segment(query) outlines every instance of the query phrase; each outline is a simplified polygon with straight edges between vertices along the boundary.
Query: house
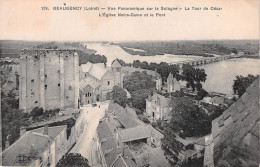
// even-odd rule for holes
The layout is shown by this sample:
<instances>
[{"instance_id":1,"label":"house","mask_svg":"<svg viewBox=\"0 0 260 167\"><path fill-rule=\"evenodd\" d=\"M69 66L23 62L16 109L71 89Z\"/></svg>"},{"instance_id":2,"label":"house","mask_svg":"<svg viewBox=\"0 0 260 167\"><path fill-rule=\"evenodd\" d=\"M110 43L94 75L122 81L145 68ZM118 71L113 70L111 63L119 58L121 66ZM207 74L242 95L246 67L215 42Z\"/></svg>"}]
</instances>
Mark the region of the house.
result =
<instances>
[{"instance_id":1,"label":"house","mask_svg":"<svg viewBox=\"0 0 260 167\"><path fill-rule=\"evenodd\" d=\"M222 115L212 121L212 134L208 137L204 155L204 167L219 166L226 163L229 166L237 166L242 164L244 166L258 166L259 162L259 109L259 77L252 85L248 87L245 93L235 102L226 110L224 111Z\"/></svg>"},{"instance_id":2,"label":"house","mask_svg":"<svg viewBox=\"0 0 260 167\"><path fill-rule=\"evenodd\" d=\"M153 121L155 121L159 119L163 119L167 117L168 116L170 111L171 111L172 107L170 107L170 103L171 99L169 98L167 98L162 95L156 93L152 96L148 96L148 99L146 99L146 113L149 118Z\"/></svg>"},{"instance_id":3,"label":"house","mask_svg":"<svg viewBox=\"0 0 260 167\"><path fill-rule=\"evenodd\" d=\"M105 101L106 100L110 100L111 96L111 92L114 86L118 86L122 87L123 83L123 75L121 72L121 66L117 59L112 63L111 68L105 68L103 63L103 65L99 63L97 64L93 64L89 62L86 64L82 64L80 67L80 80L79 84L80 94L80 101L81 105L88 104Z\"/></svg>"},{"instance_id":4,"label":"house","mask_svg":"<svg viewBox=\"0 0 260 167\"><path fill-rule=\"evenodd\" d=\"M153 145L156 147L160 147L163 135L155 129L150 125L145 124L137 118L128 113L124 108L119 105L114 103L110 103L109 107L104 120L99 123L97 130L98 134L98 138L101 148L101 159L104 164L109 167L124 166L132 167L136 166L140 166L144 161L140 161L140 152L142 152L142 155L147 156L149 153L142 150L139 145L141 143L150 147ZM129 148L136 147L135 151Z\"/></svg>"},{"instance_id":5,"label":"house","mask_svg":"<svg viewBox=\"0 0 260 167\"><path fill-rule=\"evenodd\" d=\"M3 151L2 156L2 164L5 166L49 166L54 167L62 156L67 152L66 147L67 136L66 131L66 126L48 127L44 127L40 128L30 131L24 132L26 133L21 133L21 137L14 143L9 147Z\"/></svg>"},{"instance_id":6,"label":"house","mask_svg":"<svg viewBox=\"0 0 260 167\"><path fill-rule=\"evenodd\" d=\"M167 78L167 92L172 93L173 92L180 91L181 87L180 83L175 79L177 78L174 78L172 73L171 72Z\"/></svg>"}]
</instances>

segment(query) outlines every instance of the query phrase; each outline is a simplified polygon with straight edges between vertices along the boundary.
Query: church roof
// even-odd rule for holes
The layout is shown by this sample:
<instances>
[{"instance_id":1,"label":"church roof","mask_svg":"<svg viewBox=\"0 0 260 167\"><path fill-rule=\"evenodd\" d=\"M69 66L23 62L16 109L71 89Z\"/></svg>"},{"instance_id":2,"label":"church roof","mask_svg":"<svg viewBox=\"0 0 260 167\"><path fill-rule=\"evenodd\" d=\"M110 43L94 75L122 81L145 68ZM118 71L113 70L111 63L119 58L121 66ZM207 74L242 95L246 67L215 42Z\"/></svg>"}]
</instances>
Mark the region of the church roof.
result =
<instances>
[{"instance_id":1,"label":"church roof","mask_svg":"<svg viewBox=\"0 0 260 167\"><path fill-rule=\"evenodd\" d=\"M81 68L82 72L89 72L90 69L92 65L92 63L88 62L85 64L81 64Z\"/></svg>"},{"instance_id":2,"label":"church roof","mask_svg":"<svg viewBox=\"0 0 260 167\"><path fill-rule=\"evenodd\" d=\"M79 86L80 90L82 90L83 91L88 85L93 89L97 88L100 84L93 79L92 79L89 77L83 79L79 82Z\"/></svg>"},{"instance_id":3,"label":"church roof","mask_svg":"<svg viewBox=\"0 0 260 167\"><path fill-rule=\"evenodd\" d=\"M85 63L87 64L82 64L81 67L82 72L91 74L93 76L99 80L101 80L104 75L108 70L104 68L104 64L102 63L93 64L89 62Z\"/></svg>"},{"instance_id":4,"label":"church roof","mask_svg":"<svg viewBox=\"0 0 260 167\"><path fill-rule=\"evenodd\" d=\"M122 67L118 60L119 59L116 59L112 62L111 67L117 68L120 67Z\"/></svg>"}]
</instances>

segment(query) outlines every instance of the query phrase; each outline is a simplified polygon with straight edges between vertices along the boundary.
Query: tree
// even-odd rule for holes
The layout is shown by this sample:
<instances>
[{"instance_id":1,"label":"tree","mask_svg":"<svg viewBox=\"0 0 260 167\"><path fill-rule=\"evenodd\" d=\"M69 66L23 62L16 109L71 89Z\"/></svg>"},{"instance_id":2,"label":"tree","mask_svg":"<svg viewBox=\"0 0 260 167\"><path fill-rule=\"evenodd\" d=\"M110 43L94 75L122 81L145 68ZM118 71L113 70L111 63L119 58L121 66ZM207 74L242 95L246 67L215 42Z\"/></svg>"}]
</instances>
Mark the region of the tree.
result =
<instances>
[{"instance_id":1,"label":"tree","mask_svg":"<svg viewBox=\"0 0 260 167\"><path fill-rule=\"evenodd\" d=\"M56 166L59 167L90 167L88 160L82 156L80 155L82 154L76 153L70 153L65 155L64 155L57 164Z\"/></svg>"},{"instance_id":2,"label":"tree","mask_svg":"<svg viewBox=\"0 0 260 167\"><path fill-rule=\"evenodd\" d=\"M137 68L141 67L141 62L139 60L135 60L133 61L133 65L136 69Z\"/></svg>"},{"instance_id":3,"label":"tree","mask_svg":"<svg viewBox=\"0 0 260 167\"><path fill-rule=\"evenodd\" d=\"M196 68L193 67L193 66L186 64L184 64L182 68L183 68L182 76L182 80L188 81L187 82L187 87L192 87L192 88L194 91L196 87L197 90L199 90L203 87L202 86L200 82L205 82L206 80L207 74L206 74L204 69Z\"/></svg>"},{"instance_id":4,"label":"tree","mask_svg":"<svg viewBox=\"0 0 260 167\"><path fill-rule=\"evenodd\" d=\"M253 82L254 80L259 79L259 78L258 74L257 76L254 76L250 74L246 77L244 77L240 75L235 77L237 78L234 80L233 89L234 93L238 95L240 98L242 95L246 90Z\"/></svg>"},{"instance_id":5,"label":"tree","mask_svg":"<svg viewBox=\"0 0 260 167\"><path fill-rule=\"evenodd\" d=\"M200 90L199 88L196 98L196 100L202 100L206 95L207 97L208 92L202 88Z\"/></svg>"},{"instance_id":6,"label":"tree","mask_svg":"<svg viewBox=\"0 0 260 167\"><path fill-rule=\"evenodd\" d=\"M147 89L143 89L141 90L137 90L132 92L131 95L132 106L137 109L142 110L140 111L144 111L144 110L146 107L146 99L149 97L147 96L152 94L152 90Z\"/></svg>"},{"instance_id":7,"label":"tree","mask_svg":"<svg viewBox=\"0 0 260 167\"><path fill-rule=\"evenodd\" d=\"M42 115L43 115L43 108L36 107L34 108L33 109L30 113L30 115L34 118L38 117Z\"/></svg>"},{"instance_id":8,"label":"tree","mask_svg":"<svg viewBox=\"0 0 260 167\"><path fill-rule=\"evenodd\" d=\"M114 86L112 92L111 91L112 96L112 100L116 103L117 103L123 107L126 107L127 98L127 94L125 90L118 86Z\"/></svg>"},{"instance_id":9,"label":"tree","mask_svg":"<svg viewBox=\"0 0 260 167\"><path fill-rule=\"evenodd\" d=\"M147 72L145 71L141 72L137 71L134 71L130 76L124 77L123 87L129 91L131 94L134 91L144 89L148 89L155 88L155 83L152 79L152 76L147 74Z\"/></svg>"},{"instance_id":10,"label":"tree","mask_svg":"<svg viewBox=\"0 0 260 167\"><path fill-rule=\"evenodd\" d=\"M172 130L176 132L183 130L183 134L188 137L193 136L201 136L210 133L211 129L211 121L210 117L207 116L205 112L201 110L198 106L194 104L194 102L186 97L173 97L171 102L170 104L172 107L172 117L170 121L169 125Z\"/></svg>"}]
</instances>

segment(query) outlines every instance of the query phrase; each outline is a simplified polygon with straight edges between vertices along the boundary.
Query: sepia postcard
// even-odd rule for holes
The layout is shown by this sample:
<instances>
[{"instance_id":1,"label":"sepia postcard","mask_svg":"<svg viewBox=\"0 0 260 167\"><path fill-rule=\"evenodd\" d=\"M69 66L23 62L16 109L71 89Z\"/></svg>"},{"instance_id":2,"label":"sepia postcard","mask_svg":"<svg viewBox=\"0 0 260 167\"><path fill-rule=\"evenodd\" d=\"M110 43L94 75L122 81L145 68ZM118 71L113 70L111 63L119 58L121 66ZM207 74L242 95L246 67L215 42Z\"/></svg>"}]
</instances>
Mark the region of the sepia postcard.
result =
<instances>
[{"instance_id":1,"label":"sepia postcard","mask_svg":"<svg viewBox=\"0 0 260 167\"><path fill-rule=\"evenodd\" d=\"M259 77L260 73L259 42L259 0L253 0L0 0L0 107L0 166L61 167L254 167L260 167L259 122Z\"/></svg>"}]
</instances>

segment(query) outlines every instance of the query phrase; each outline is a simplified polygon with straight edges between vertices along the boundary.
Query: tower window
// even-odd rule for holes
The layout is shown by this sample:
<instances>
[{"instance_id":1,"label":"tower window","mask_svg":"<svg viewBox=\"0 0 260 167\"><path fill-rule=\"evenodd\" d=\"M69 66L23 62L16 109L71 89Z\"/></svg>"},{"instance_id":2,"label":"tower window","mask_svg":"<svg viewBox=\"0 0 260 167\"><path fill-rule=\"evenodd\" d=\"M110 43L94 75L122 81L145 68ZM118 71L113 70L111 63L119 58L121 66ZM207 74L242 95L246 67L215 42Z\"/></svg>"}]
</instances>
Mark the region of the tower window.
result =
<instances>
[{"instance_id":1,"label":"tower window","mask_svg":"<svg viewBox=\"0 0 260 167\"><path fill-rule=\"evenodd\" d=\"M109 84L107 85L110 85L110 81L106 82Z\"/></svg>"},{"instance_id":2,"label":"tower window","mask_svg":"<svg viewBox=\"0 0 260 167\"><path fill-rule=\"evenodd\" d=\"M60 83L58 83L58 86L60 86Z\"/></svg>"},{"instance_id":3,"label":"tower window","mask_svg":"<svg viewBox=\"0 0 260 167\"><path fill-rule=\"evenodd\" d=\"M47 89L47 85L45 85L45 89Z\"/></svg>"},{"instance_id":4,"label":"tower window","mask_svg":"<svg viewBox=\"0 0 260 167\"><path fill-rule=\"evenodd\" d=\"M45 77L47 77L47 74L45 74Z\"/></svg>"},{"instance_id":5,"label":"tower window","mask_svg":"<svg viewBox=\"0 0 260 167\"><path fill-rule=\"evenodd\" d=\"M38 101L35 101L35 103L38 103Z\"/></svg>"},{"instance_id":6,"label":"tower window","mask_svg":"<svg viewBox=\"0 0 260 167\"><path fill-rule=\"evenodd\" d=\"M34 79L32 79L31 81L33 84L34 80Z\"/></svg>"}]
</instances>

